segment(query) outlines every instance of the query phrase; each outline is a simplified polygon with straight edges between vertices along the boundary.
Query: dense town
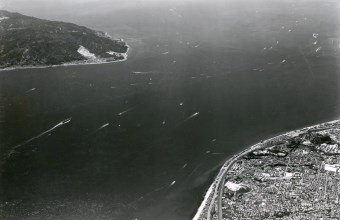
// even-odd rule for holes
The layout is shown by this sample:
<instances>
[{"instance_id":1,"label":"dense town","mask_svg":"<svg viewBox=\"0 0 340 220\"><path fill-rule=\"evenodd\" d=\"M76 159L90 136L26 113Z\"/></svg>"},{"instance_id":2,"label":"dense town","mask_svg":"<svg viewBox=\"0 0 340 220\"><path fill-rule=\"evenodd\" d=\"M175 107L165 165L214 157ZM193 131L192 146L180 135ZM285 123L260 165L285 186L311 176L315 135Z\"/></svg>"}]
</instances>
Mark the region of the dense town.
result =
<instances>
[{"instance_id":1,"label":"dense town","mask_svg":"<svg viewBox=\"0 0 340 220\"><path fill-rule=\"evenodd\" d=\"M262 142L241 153L237 156L226 162L213 185L206 205L199 219L321 219L340 219L339 203L340 189L339 185L340 181L340 132L339 121L331 123L324 124L285 134Z\"/></svg>"},{"instance_id":2,"label":"dense town","mask_svg":"<svg viewBox=\"0 0 340 220\"><path fill-rule=\"evenodd\" d=\"M234 164L225 176L223 193L222 198L222 211L223 219L248 218L254 219L275 218L303 219L322 218L340 218L340 212L339 205L340 157L339 155L340 151L339 144L340 130L336 129L317 132L310 131L291 138L281 140L263 149L256 150L244 156Z\"/></svg>"}]
</instances>

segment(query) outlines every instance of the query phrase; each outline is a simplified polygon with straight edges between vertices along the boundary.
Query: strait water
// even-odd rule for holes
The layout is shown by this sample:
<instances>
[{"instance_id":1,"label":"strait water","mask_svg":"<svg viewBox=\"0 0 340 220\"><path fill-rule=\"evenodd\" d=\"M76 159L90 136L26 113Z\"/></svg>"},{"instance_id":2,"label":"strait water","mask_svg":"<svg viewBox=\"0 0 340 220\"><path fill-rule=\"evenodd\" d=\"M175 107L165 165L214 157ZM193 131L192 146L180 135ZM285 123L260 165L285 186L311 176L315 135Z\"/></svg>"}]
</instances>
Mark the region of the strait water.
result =
<instances>
[{"instance_id":1,"label":"strait water","mask_svg":"<svg viewBox=\"0 0 340 220\"><path fill-rule=\"evenodd\" d=\"M124 38L131 48L127 62L97 65L73 66L42 69L29 69L0 72L0 152L1 156L0 197L0 219L94 219L183 220L192 218L206 191L224 161L244 148L261 140L286 131L338 118L340 107L339 99L340 7L337 1L193 1L176 2L132 1L128 3L113 1L92 1L68 3L63 1L55 3L34 0L28 5L19 0L12 2L3 1L2 8L42 18L67 21L105 31L117 38ZM71 122L62 124L69 117ZM14 147L15 153L8 156Z\"/></svg>"}]
</instances>

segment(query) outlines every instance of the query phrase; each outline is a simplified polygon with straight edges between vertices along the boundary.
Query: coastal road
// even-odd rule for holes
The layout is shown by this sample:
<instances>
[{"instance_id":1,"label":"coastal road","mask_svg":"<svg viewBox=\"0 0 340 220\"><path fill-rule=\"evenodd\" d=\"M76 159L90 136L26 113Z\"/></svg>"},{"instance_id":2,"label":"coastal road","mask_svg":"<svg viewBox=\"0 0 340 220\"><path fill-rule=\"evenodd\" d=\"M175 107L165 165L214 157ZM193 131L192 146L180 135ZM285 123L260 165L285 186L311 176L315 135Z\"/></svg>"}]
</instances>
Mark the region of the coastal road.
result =
<instances>
[{"instance_id":1,"label":"coastal road","mask_svg":"<svg viewBox=\"0 0 340 220\"><path fill-rule=\"evenodd\" d=\"M234 156L225 163L222 168L218 176L217 183L218 181L218 183L215 188L213 198L210 203L209 206L207 220L210 220L211 218L210 214L212 209L213 208L215 203L214 204L215 199L217 200L218 220L222 220L222 196L225 179L227 172L230 168L238 159L247 154L257 149L263 148L267 142L277 141L277 139L280 139L289 137L292 136L288 134L294 134L292 133L300 132L299 133L305 129L302 129L290 132L274 137L263 142L256 144L245 150ZM338 123L340 122L339 120L337 120L329 123L331 123L331 125L325 127L321 126L324 124L309 127L307 128L306 129L313 132L326 130L330 129L339 128L340 126Z\"/></svg>"},{"instance_id":2,"label":"coastal road","mask_svg":"<svg viewBox=\"0 0 340 220\"><path fill-rule=\"evenodd\" d=\"M224 185L225 175L226 177L227 172L234 163L240 158L254 150L259 148L263 147L262 143L258 143L245 150L234 156L224 164L228 165L226 166L224 165L221 171L222 172L221 176L219 180L219 184L216 188L215 192L214 193L214 198L217 196L217 200L218 220L222 220L222 196ZM214 202L211 203L210 206L211 207L213 206ZM210 214L208 219L207 217L208 220L210 220ZM208 210L210 211L212 209L211 208ZM279 137L278 135L277 139ZM213 200L211 201L214 201L214 199Z\"/></svg>"}]
</instances>

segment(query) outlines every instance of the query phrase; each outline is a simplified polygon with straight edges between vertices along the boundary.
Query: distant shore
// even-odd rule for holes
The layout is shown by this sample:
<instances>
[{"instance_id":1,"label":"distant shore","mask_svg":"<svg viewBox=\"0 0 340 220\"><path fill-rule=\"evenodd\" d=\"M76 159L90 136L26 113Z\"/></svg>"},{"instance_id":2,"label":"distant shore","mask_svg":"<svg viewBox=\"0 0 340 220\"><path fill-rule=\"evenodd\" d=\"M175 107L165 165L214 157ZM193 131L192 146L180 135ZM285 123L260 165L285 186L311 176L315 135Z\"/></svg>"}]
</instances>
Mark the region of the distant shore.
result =
<instances>
[{"instance_id":1,"label":"distant shore","mask_svg":"<svg viewBox=\"0 0 340 220\"><path fill-rule=\"evenodd\" d=\"M127 47L127 51L124 53L120 53L125 55L123 59L114 60L110 60L110 58L101 58L94 60L90 60L92 59L77 61L69 62L61 64L51 65L37 65L35 66L31 65L23 66L17 65L19 66L13 66L4 68L0 68L0 72L4 71L8 71L24 69L41 69L45 68L64 67L70 66L87 65L92 65L105 64L118 62L122 62L126 61L128 57L128 53L130 49L130 47L126 42L125 44Z\"/></svg>"},{"instance_id":2,"label":"distant shore","mask_svg":"<svg viewBox=\"0 0 340 220\"><path fill-rule=\"evenodd\" d=\"M216 178L207 191L201 204L192 220L210 220L211 218L210 214L213 207L217 204L216 200L218 196L221 192L221 184L224 177L227 172L232 165L241 157L255 150L266 147L267 142L274 142L282 138L287 137L291 137L296 136L308 130L322 130L327 128L332 127L340 126L340 120L335 120L333 121L327 122L307 127L285 133L266 140L251 146L242 151L226 161L220 170ZM217 219L221 219L221 216L220 217ZM222 213L218 213L219 215Z\"/></svg>"}]
</instances>

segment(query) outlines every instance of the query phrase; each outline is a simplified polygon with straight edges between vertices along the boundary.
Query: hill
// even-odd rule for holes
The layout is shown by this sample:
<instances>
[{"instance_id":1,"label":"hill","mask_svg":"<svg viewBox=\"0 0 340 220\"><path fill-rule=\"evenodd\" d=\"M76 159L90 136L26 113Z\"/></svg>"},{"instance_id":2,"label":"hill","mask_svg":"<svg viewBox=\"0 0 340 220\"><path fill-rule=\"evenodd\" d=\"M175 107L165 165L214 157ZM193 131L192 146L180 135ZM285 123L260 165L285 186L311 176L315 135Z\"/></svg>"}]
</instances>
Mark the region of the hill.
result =
<instances>
[{"instance_id":1,"label":"hill","mask_svg":"<svg viewBox=\"0 0 340 220\"><path fill-rule=\"evenodd\" d=\"M109 62L126 59L126 53L129 47L121 40L113 40L110 36L103 32L92 30L88 28L70 23L45 20L6 11L0 9L0 68L34 66L45 66L58 65L72 63L76 64L87 63L96 63Z\"/></svg>"}]
</instances>

